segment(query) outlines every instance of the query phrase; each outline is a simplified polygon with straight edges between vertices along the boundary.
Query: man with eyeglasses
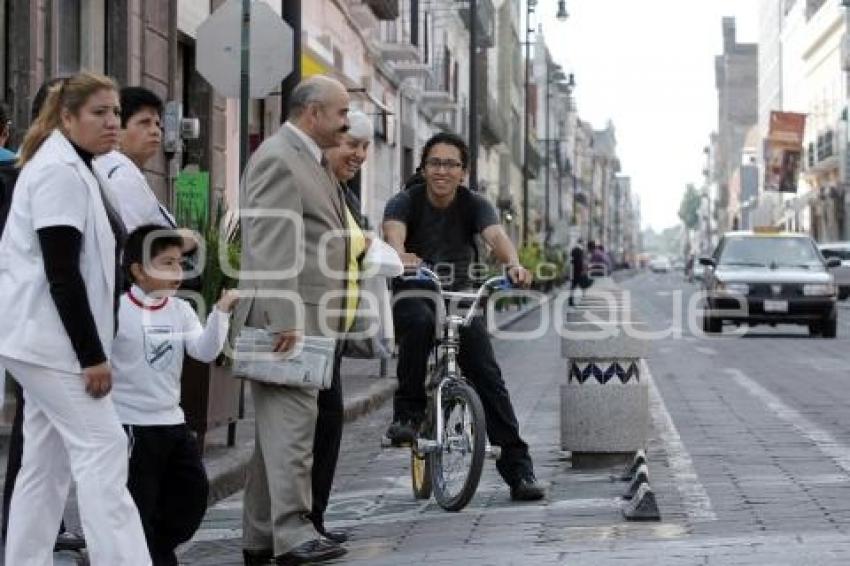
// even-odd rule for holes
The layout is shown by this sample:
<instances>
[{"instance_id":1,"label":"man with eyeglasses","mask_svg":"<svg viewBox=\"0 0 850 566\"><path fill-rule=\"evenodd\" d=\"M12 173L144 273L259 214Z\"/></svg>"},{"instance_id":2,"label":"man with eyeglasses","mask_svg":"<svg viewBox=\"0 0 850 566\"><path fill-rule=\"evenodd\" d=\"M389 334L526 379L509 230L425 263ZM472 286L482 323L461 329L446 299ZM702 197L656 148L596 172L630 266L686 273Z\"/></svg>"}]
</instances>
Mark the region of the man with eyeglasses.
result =
<instances>
[{"instance_id":1,"label":"man with eyeglasses","mask_svg":"<svg viewBox=\"0 0 850 566\"><path fill-rule=\"evenodd\" d=\"M383 231L385 240L398 251L407 269L414 269L425 261L444 279L444 288L459 290L475 285L478 255L475 238L480 235L498 260L504 264L508 276L516 285L527 286L531 281L531 274L519 264L517 251L500 224L493 206L481 195L461 185L467 170L469 155L466 143L453 133L438 133L425 143L419 171L424 182L411 183L387 203L384 214ZM483 404L489 441L502 449L496 468L510 488L511 499L523 501L539 500L546 494L535 478L527 443L522 440L514 410L490 341L483 317L477 316L469 327L462 330L459 363L464 374L474 386ZM394 445L410 444L414 439L426 406L424 383L428 356L433 346L436 320L433 299L424 295L397 297L393 307L394 324L399 348L398 374L399 386L394 399L394 417L386 435ZM392 285L395 293L417 289L418 282L395 280Z\"/></svg>"}]
</instances>

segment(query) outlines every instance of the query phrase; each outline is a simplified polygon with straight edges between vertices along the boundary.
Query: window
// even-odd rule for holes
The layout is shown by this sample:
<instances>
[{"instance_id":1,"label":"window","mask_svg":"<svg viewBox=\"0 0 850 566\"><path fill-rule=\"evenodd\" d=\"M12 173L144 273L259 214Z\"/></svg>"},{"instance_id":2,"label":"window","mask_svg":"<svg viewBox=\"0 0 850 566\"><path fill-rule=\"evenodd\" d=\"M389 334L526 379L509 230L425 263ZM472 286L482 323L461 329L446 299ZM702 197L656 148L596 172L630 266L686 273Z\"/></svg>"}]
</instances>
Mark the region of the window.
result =
<instances>
[{"instance_id":1,"label":"window","mask_svg":"<svg viewBox=\"0 0 850 566\"><path fill-rule=\"evenodd\" d=\"M63 76L78 72L81 68L81 26L82 22L81 11L81 0L63 0L55 4L55 17L54 28L56 32L56 65L57 75Z\"/></svg>"}]
</instances>

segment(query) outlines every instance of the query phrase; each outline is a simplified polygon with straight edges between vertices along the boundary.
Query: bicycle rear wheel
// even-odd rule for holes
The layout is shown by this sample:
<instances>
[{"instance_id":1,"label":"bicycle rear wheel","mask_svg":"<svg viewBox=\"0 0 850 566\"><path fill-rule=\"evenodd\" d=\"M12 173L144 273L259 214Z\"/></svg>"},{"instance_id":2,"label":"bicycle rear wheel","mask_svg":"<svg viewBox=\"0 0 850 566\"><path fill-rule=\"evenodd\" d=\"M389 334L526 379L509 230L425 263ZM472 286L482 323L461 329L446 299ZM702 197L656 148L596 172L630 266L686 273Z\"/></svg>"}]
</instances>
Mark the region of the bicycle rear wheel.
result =
<instances>
[{"instance_id":1,"label":"bicycle rear wheel","mask_svg":"<svg viewBox=\"0 0 850 566\"><path fill-rule=\"evenodd\" d=\"M425 500L430 498L432 493L432 483L431 468L428 461L428 455L419 454L415 449L411 448L411 454L410 463L412 486L414 497L418 500Z\"/></svg>"},{"instance_id":2,"label":"bicycle rear wheel","mask_svg":"<svg viewBox=\"0 0 850 566\"><path fill-rule=\"evenodd\" d=\"M448 511L458 511L464 508L472 498L480 480L485 456L486 434L485 416L480 399L472 387L465 383L459 382L448 385L442 394L443 415L437 415L444 423L441 449L430 455L431 472L434 495L439 505Z\"/></svg>"}]
</instances>

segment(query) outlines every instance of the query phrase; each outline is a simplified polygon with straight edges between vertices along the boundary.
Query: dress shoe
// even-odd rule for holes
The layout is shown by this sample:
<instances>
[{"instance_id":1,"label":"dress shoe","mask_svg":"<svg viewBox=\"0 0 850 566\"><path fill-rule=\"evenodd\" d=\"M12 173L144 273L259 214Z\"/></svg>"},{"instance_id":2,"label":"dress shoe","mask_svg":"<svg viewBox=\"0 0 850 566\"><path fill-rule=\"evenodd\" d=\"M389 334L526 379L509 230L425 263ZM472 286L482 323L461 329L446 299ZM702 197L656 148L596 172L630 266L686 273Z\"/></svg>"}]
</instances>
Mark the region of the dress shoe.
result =
<instances>
[{"instance_id":1,"label":"dress shoe","mask_svg":"<svg viewBox=\"0 0 850 566\"><path fill-rule=\"evenodd\" d=\"M338 544L328 539L321 538L306 542L296 547L289 552L276 557L274 563L279 566L293 566L303 564L318 562L322 562L340 557L346 554L346 550Z\"/></svg>"},{"instance_id":2,"label":"dress shoe","mask_svg":"<svg viewBox=\"0 0 850 566\"><path fill-rule=\"evenodd\" d=\"M545 491L532 474L521 478L511 485L510 491L511 499L515 501L536 501L542 499L545 495Z\"/></svg>"},{"instance_id":3,"label":"dress shoe","mask_svg":"<svg viewBox=\"0 0 850 566\"><path fill-rule=\"evenodd\" d=\"M342 529L327 529L323 527L317 527L316 529L323 537L332 541L338 544L343 544L347 542L349 538L349 535L347 531Z\"/></svg>"},{"instance_id":4,"label":"dress shoe","mask_svg":"<svg viewBox=\"0 0 850 566\"><path fill-rule=\"evenodd\" d=\"M79 551L86 548L86 541L82 536L68 531L64 531L57 536L54 547L54 552L69 551Z\"/></svg>"},{"instance_id":5,"label":"dress shoe","mask_svg":"<svg viewBox=\"0 0 850 566\"><path fill-rule=\"evenodd\" d=\"M253 550L243 549L243 558L245 566L264 566L272 563L274 557L273 550L269 549L263 550Z\"/></svg>"}]
</instances>

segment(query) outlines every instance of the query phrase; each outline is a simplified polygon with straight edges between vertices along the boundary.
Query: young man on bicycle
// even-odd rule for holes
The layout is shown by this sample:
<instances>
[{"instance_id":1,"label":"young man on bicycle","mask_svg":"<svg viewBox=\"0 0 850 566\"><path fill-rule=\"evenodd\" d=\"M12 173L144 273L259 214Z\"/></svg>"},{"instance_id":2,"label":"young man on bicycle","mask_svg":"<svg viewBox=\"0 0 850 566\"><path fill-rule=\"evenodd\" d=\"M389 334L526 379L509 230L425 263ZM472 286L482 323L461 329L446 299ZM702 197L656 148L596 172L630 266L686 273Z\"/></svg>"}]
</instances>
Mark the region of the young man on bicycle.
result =
<instances>
[{"instance_id":1,"label":"young man on bicycle","mask_svg":"<svg viewBox=\"0 0 850 566\"><path fill-rule=\"evenodd\" d=\"M477 259L476 236L480 235L491 248L497 259L505 265L508 276L515 285L526 286L531 282L531 274L520 265L515 247L504 231L492 206L483 196L460 185L468 167L468 148L460 137L447 133L438 133L427 142L423 150L420 171L424 182L410 184L387 203L384 214L383 229L385 240L399 252L406 268L414 269L425 261L449 282L442 287L458 291L475 285L471 272ZM520 437L518 423L491 344L483 317L478 315L469 327L462 330L459 362L463 373L475 388L482 402L491 443L502 448L496 469L510 487L512 499L528 501L541 499L546 494L535 478L527 444ZM406 296L395 301L393 312L399 352L398 372L399 387L394 400L394 419L386 435L395 445L413 442L426 406L425 379L428 357L435 339L435 299L423 296ZM423 287L417 282L395 280L392 289L397 293Z\"/></svg>"}]
</instances>

